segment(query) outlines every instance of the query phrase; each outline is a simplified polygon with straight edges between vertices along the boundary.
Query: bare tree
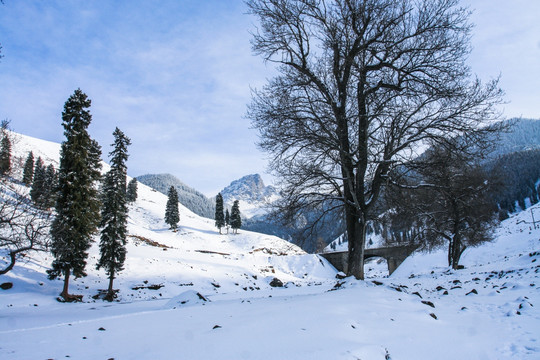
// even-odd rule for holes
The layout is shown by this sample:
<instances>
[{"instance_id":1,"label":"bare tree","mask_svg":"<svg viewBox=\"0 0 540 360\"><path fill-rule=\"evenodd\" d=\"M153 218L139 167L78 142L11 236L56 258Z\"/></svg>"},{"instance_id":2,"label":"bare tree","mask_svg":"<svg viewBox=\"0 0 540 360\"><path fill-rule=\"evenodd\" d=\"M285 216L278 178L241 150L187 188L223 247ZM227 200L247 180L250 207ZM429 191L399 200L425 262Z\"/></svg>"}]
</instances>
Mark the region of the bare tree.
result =
<instances>
[{"instance_id":1,"label":"bare tree","mask_svg":"<svg viewBox=\"0 0 540 360\"><path fill-rule=\"evenodd\" d=\"M338 201L344 210L349 246L348 273L360 279L364 278L363 262L367 222L393 168L417 156L417 151L428 140L441 143L447 138L465 134L473 137L484 128L480 126L495 117L494 105L498 103L502 95L496 79L484 85L472 76L464 61L470 51L469 41L471 26L468 22L469 11L458 6L458 0L247 0L249 11L260 19L260 28L253 35L252 50L269 62L277 64L279 73L261 90L255 91L247 114L260 133L260 147L272 155L271 168L283 180L284 192L291 208L296 209L321 203Z\"/></svg>"},{"instance_id":2,"label":"bare tree","mask_svg":"<svg viewBox=\"0 0 540 360\"><path fill-rule=\"evenodd\" d=\"M409 225L415 228L416 237L414 241L423 243L427 250L446 244L448 248L448 265L457 270L461 256L467 246L476 246L493 239L493 225L497 220L498 208L491 194L499 188L502 184L499 178L490 176L478 162L478 158L440 144L430 149L417 161L413 161L406 166L406 176L400 176L400 181L396 181L387 193L389 199L389 204L393 205L393 221L397 219L405 220Z\"/></svg>"},{"instance_id":3,"label":"bare tree","mask_svg":"<svg viewBox=\"0 0 540 360\"><path fill-rule=\"evenodd\" d=\"M0 272L0 276L12 270L18 258L25 255L30 251L46 251L49 238L49 222L50 213L36 208L32 204L28 196L23 193L26 189L20 189L15 185L5 180L0 183L0 249L2 258Z\"/></svg>"}]
</instances>

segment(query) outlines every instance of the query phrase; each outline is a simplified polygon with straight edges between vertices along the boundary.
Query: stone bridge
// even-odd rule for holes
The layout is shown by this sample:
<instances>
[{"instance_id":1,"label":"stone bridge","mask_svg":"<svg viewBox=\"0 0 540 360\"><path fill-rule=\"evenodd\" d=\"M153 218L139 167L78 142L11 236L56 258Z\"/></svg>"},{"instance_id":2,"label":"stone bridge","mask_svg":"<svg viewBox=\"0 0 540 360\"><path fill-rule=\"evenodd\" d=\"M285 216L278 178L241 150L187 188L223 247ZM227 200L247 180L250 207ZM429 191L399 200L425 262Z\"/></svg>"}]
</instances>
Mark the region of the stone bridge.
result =
<instances>
[{"instance_id":1,"label":"stone bridge","mask_svg":"<svg viewBox=\"0 0 540 360\"><path fill-rule=\"evenodd\" d=\"M394 272L401 263L413 252L420 246L415 244L414 245L398 246L365 249L364 256L364 260L374 257L381 257L387 259L388 270L390 275ZM337 270L347 273L348 267L348 251L344 251L340 252L331 252L318 254L328 260Z\"/></svg>"}]
</instances>

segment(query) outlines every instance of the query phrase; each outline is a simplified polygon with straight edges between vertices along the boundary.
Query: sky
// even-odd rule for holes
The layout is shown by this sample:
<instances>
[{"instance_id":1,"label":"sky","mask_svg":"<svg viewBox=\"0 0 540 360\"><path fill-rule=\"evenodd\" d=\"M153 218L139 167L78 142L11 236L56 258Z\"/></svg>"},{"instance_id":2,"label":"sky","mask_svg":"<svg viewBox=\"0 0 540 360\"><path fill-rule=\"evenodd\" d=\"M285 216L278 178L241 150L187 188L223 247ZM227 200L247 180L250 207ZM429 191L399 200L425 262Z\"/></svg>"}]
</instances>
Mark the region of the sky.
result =
<instances>
[{"instance_id":1,"label":"sky","mask_svg":"<svg viewBox=\"0 0 540 360\"><path fill-rule=\"evenodd\" d=\"M151 173L170 173L208 196L213 196L232 181L248 174L260 173L268 184L273 178L266 173L267 156L256 147L257 133L245 116L252 89L262 87L276 71L250 52L250 30L254 30L256 20L247 13L242 0L47 0L4 0L0 8L0 39L2 58L0 62L0 119L10 119L13 131L55 142L64 141L61 114L65 101L79 87L92 101L91 112L94 118L88 132L103 146L103 159L107 161L115 127L120 128L132 141L127 174L135 176ZM469 61L472 71L485 81L501 75L500 85L506 93L505 103L501 108L505 117L540 118L540 23L537 18L540 13L540 0L463 0L474 11L470 20L476 24L471 41L473 48Z\"/></svg>"}]
</instances>

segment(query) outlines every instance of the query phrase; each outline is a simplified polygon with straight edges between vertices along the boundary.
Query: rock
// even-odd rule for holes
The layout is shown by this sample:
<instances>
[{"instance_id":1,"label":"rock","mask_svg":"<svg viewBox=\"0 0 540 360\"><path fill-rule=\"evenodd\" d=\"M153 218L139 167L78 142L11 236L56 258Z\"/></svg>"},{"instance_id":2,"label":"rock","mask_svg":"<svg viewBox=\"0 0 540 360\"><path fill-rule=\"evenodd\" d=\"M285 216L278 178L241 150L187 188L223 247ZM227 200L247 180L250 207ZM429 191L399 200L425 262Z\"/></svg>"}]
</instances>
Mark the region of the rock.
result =
<instances>
[{"instance_id":1,"label":"rock","mask_svg":"<svg viewBox=\"0 0 540 360\"><path fill-rule=\"evenodd\" d=\"M169 309L175 309L184 305L189 305L189 306L193 305L200 304L204 305L204 303L211 301L198 292L193 290L189 290L178 295L170 299L164 306L164 308Z\"/></svg>"},{"instance_id":2,"label":"rock","mask_svg":"<svg viewBox=\"0 0 540 360\"><path fill-rule=\"evenodd\" d=\"M272 287L283 287L283 282L279 279L275 277L274 277L270 283L269 285Z\"/></svg>"},{"instance_id":3,"label":"rock","mask_svg":"<svg viewBox=\"0 0 540 360\"><path fill-rule=\"evenodd\" d=\"M0 286L1 289L6 290L11 289L13 287L13 283L11 282L4 282L6 283L2 283Z\"/></svg>"},{"instance_id":4,"label":"rock","mask_svg":"<svg viewBox=\"0 0 540 360\"><path fill-rule=\"evenodd\" d=\"M434 304L433 303L429 301L423 301L425 300L421 301L422 303L431 307L435 308Z\"/></svg>"},{"instance_id":5,"label":"rock","mask_svg":"<svg viewBox=\"0 0 540 360\"><path fill-rule=\"evenodd\" d=\"M346 278L346 274L342 272L338 272L335 277L337 278L335 279L344 279Z\"/></svg>"},{"instance_id":6,"label":"rock","mask_svg":"<svg viewBox=\"0 0 540 360\"><path fill-rule=\"evenodd\" d=\"M429 315L436 320L438 319L436 315L434 313L430 313Z\"/></svg>"},{"instance_id":7,"label":"rock","mask_svg":"<svg viewBox=\"0 0 540 360\"><path fill-rule=\"evenodd\" d=\"M473 294L478 294L478 293L476 289L472 289L471 291L466 294L466 295Z\"/></svg>"}]
</instances>

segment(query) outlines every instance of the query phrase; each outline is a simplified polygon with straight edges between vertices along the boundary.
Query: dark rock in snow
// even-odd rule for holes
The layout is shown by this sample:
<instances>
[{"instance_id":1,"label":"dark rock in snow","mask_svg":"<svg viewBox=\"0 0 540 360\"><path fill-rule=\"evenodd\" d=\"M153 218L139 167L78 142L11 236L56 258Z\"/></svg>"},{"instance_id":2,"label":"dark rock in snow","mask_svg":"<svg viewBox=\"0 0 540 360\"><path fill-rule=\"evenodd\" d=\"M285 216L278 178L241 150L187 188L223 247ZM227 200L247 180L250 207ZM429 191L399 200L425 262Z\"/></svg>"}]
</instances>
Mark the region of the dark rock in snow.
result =
<instances>
[{"instance_id":1,"label":"dark rock in snow","mask_svg":"<svg viewBox=\"0 0 540 360\"><path fill-rule=\"evenodd\" d=\"M269 285L272 287L283 287L283 282L279 279L275 277L274 277L270 283Z\"/></svg>"},{"instance_id":2,"label":"dark rock in snow","mask_svg":"<svg viewBox=\"0 0 540 360\"><path fill-rule=\"evenodd\" d=\"M472 290L465 295L474 294L478 294L477 290L475 289Z\"/></svg>"},{"instance_id":3,"label":"dark rock in snow","mask_svg":"<svg viewBox=\"0 0 540 360\"><path fill-rule=\"evenodd\" d=\"M429 306L433 308L435 308L434 304L432 302L428 301L421 301L422 303Z\"/></svg>"},{"instance_id":4,"label":"dark rock in snow","mask_svg":"<svg viewBox=\"0 0 540 360\"><path fill-rule=\"evenodd\" d=\"M0 286L1 289L6 290L11 289L13 287L13 283L11 282L4 282L6 283L2 283Z\"/></svg>"}]
</instances>

